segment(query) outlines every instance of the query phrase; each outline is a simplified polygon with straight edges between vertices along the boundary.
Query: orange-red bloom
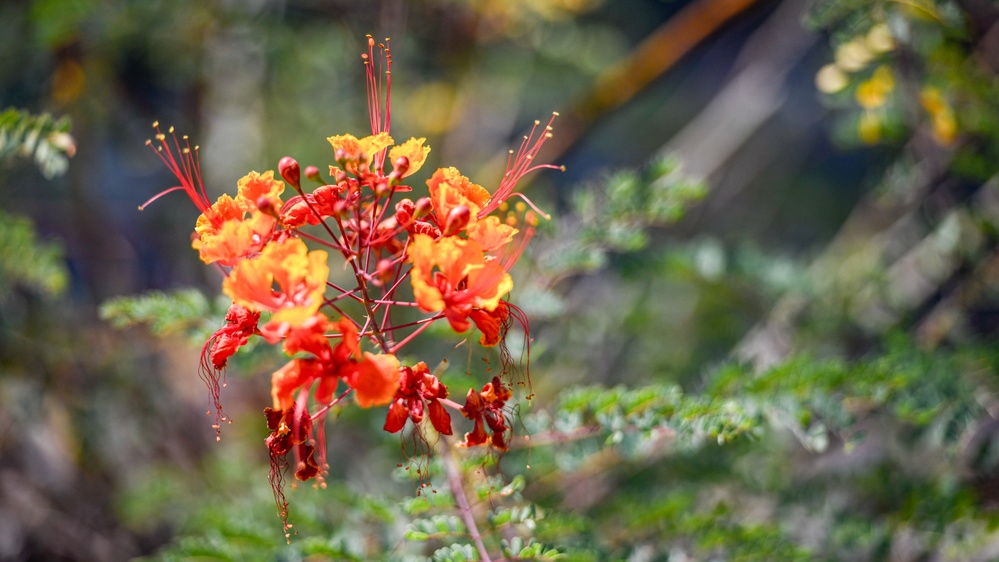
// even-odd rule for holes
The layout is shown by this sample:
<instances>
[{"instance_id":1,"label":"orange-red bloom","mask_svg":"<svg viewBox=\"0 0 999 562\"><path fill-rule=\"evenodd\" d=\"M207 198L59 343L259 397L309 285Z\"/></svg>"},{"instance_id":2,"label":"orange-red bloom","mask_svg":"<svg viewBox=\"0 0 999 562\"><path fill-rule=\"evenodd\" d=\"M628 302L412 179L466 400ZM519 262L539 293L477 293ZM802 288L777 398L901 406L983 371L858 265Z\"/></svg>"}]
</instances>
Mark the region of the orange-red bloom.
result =
<instances>
[{"instance_id":1,"label":"orange-red bloom","mask_svg":"<svg viewBox=\"0 0 999 562\"><path fill-rule=\"evenodd\" d=\"M270 457L270 469L268 478L270 482L278 510L286 531L290 528L288 521L288 504L283 491L284 471L287 466L285 455L294 449L296 462L295 476L298 480L305 481L318 476L321 470L316 458L316 448L310 441L313 423L307 411L303 408L294 407L283 411L276 411L270 408L264 410L268 428L272 431L265 441Z\"/></svg>"},{"instance_id":2,"label":"orange-red bloom","mask_svg":"<svg viewBox=\"0 0 999 562\"><path fill-rule=\"evenodd\" d=\"M494 310L490 311L475 309L470 312L469 317L475 324L482 333L480 340L480 344L486 347L492 347L497 345L502 341L511 322L509 312L509 308L506 302L501 300L498 305Z\"/></svg>"},{"instance_id":3,"label":"orange-red bloom","mask_svg":"<svg viewBox=\"0 0 999 562\"><path fill-rule=\"evenodd\" d=\"M258 209L272 214L282 206L281 194L285 187L284 182L274 179L274 172L270 170L262 174L252 171L238 181L238 194L236 199L239 204L249 211Z\"/></svg>"},{"instance_id":4,"label":"orange-red bloom","mask_svg":"<svg viewBox=\"0 0 999 562\"><path fill-rule=\"evenodd\" d=\"M299 398L295 395L303 390L309 390L317 380L315 400L321 404L331 403L340 378L354 390L355 399L360 406L365 407L387 404L391 401L399 387L399 363L397 358L390 354L375 354L361 351L357 329L350 320L343 318L336 322L330 322L321 314L317 314L302 324L289 330L283 347L288 354L309 353L311 357L295 358L273 374L271 391L275 411L289 408ZM331 346L328 335L332 333L339 333L340 339L336 346Z\"/></svg>"},{"instance_id":5,"label":"orange-red bloom","mask_svg":"<svg viewBox=\"0 0 999 562\"><path fill-rule=\"evenodd\" d=\"M359 406L366 408L371 406L384 405L392 401L399 386L399 360L392 354L375 354L368 352L364 352L362 360L346 370L343 376L344 381L354 390L355 399Z\"/></svg>"},{"instance_id":6,"label":"orange-red bloom","mask_svg":"<svg viewBox=\"0 0 999 562\"><path fill-rule=\"evenodd\" d=\"M416 234L411 239L408 254L413 266L411 277L415 298L421 309L428 312L443 311L452 327L456 332L463 332L469 328L468 315L475 308L492 311L499 305L500 299L512 289L513 281L509 274L494 260L487 260L480 246L475 241L452 237L445 237L435 240L426 235Z\"/></svg>"},{"instance_id":7,"label":"orange-red bloom","mask_svg":"<svg viewBox=\"0 0 999 562\"><path fill-rule=\"evenodd\" d=\"M251 172L238 181L238 193L235 199L224 193L211 207L205 209L197 221L196 228L197 238L193 240L192 247L197 250L205 263L219 262L223 265L232 266L240 260L258 253L271 239L277 222L275 217L282 204L280 196L284 189L284 183L273 178L273 171L262 174Z\"/></svg>"},{"instance_id":8,"label":"orange-red bloom","mask_svg":"<svg viewBox=\"0 0 999 562\"><path fill-rule=\"evenodd\" d=\"M206 263L218 262L223 265L230 266L245 258L258 253L271 238L276 224L276 220L254 208L250 210L239 200L224 194L198 218L195 229L198 237L192 241L192 247L199 251L200 258Z\"/></svg>"},{"instance_id":9,"label":"orange-red bloom","mask_svg":"<svg viewBox=\"0 0 999 562\"><path fill-rule=\"evenodd\" d=\"M232 304L228 310L225 318L226 324L212 335L203 347L202 354L202 363L207 364L209 359L214 369L222 369L226 367L227 361L239 348L247 343L250 336L256 332L260 314L256 312L252 312L237 304Z\"/></svg>"},{"instance_id":10,"label":"orange-red bloom","mask_svg":"<svg viewBox=\"0 0 999 562\"><path fill-rule=\"evenodd\" d=\"M290 355L306 353L312 357L294 359L272 375L272 399L276 410L286 409L296 401L296 393L300 390L309 388L318 380L314 396L321 405L331 403L341 377L354 368L353 358L359 358L361 354L357 329L350 320L343 318L331 323L323 314L319 313L305 321L302 325L291 328L285 333L284 350ZM329 334L340 334L340 339L335 347L330 344Z\"/></svg>"},{"instance_id":11,"label":"orange-red bloom","mask_svg":"<svg viewBox=\"0 0 999 562\"><path fill-rule=\"evenodd\" d=\"M427 182L435 216L439 227L444 228L449 218L456 209L463 206L469 210L471 220L475 220L475 218L490 198L489 192L481 186L472 182L453 167L438 169Z\"/></svg>"},{"instance_id":12,"label":"orange-red bloom","mask_svg":"<svg viewBox=\"0 0 999 562\"><path fill-rule=\"evenodd\" d=\"M223 375L221 371L225 368L228 360L241 346L245 345L256 331L259 318L259 313L252 312L237 304L232 304L228 310L225 318L226 324L212 335L204 345L201 354L201 364L199 370L199 375L210 391L215 411L215 430L220 433L220 424L225 418L222 411L221 398L221 389L223 385Z\"/></svg>"},{"instance_id":13,"label":"orange-red bloom","mask_svg":"<svg viewBox=\"0 0 999 562\"><path fill-rule=\"evenodd\" d=\"M223 282L223 290L234 302L254 311L268 311L273 313L268 326L268 330L287 322L291 326L301 325L314 315L322 304L328 275L327 252L321 250L309 251L301 239L291 238L281 243L274 242L266 245L257 257L240 261Z\"/></svg>"}]
</instances>

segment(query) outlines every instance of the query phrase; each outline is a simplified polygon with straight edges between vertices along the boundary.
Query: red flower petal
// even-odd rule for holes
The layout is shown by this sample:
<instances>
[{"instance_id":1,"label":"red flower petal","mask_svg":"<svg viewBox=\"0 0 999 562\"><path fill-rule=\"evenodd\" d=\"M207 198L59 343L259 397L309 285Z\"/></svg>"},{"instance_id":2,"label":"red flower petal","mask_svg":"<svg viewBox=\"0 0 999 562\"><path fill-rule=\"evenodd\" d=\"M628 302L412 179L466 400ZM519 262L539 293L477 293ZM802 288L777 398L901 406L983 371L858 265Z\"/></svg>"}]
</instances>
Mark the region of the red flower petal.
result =
<instances>
[{"instance_id":1,"label":"red flower petal","mask_svg":"<svg viewBox=\"0 0 999 562\"><path fill-rule=\"evenodd\" d=\"M451 418L445 407L437 400L431 400L429 404L429 414L430 420L435 429L441 434L446 435L452 435Z\"/></svg>"}]
</instances>

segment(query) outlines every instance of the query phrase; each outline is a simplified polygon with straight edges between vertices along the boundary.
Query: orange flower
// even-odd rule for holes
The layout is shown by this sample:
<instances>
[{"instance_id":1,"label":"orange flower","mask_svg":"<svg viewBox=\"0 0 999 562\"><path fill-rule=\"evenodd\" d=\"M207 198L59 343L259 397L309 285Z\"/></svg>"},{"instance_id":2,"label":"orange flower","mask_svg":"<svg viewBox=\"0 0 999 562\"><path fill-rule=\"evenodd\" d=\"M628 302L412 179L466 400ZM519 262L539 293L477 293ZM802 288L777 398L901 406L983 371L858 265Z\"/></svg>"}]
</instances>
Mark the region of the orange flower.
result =
<instances>
[{"instance_id":1,"label":"orange flower","mask_svg":"<svg viewBox=\"0 0 999 562\"><path fill-rule=\"evenodd\" d=\"M492 347L498 345L503 339L507 330L511 323L508 305L505 301L500 301L498 306L492 311L474 310L469 314L469 318L474 322L476 326L482 333L479 343L485 347Z\"/></svg>"},{"instance_id":2,"label":"orange flower","mask_svg":"<svg viewBox=\"0 0 999 562\"><path fill-rule=\"evenodd\" d=\"M304 242L296 238L290 238L281 243L272 243L265 246L259 256L239 262L223 282L223 292L235 302L253 311L268 311L273 313L267 329L273 329L285 321L291 326L301 325L316 313L322 304L329 270L326 252L321 250L309 252Z\"/></svg>"},{"instance_id":3,"label":"orange flower","mask_svg":"<svg viewBox=\"0 0 999 562\"><path fill-rule=\"evenodd\" d=\"M274 216L282 205L280 195L284 188L284 183L273 179L273 171L262 174L252 172L238 181L239 191L235 199L224 193L210 208L206 208L198 219L195 228L198 238L192 241L192 247L199 251L200 258L206 263L218 262L229 267L240 260L258 252L270 240L277 222Z\"/></svg>"},{"instance_id":4,"label":"orange flower","mask_svg":"<svg viewBox=\"0 0 999 562\"><path fill-rule=\"evenodd\" d=\"M502 223L498 217L493 216L489 216L481 220L469 224L466 228L468 238L475 241L481 246L483 251L488 253L495 252L504 247L514 239L519 230L511 226Z\"/></svg>"},{"instance_id":5,"label":"orange flower","mask_svg":"<svg viewBox=\"0 0 999 562\"><path fill-rule=\"evenodd\" d=\"M202 350L202 365L206 371L210 371L209 364L217 370L225 369L228 360L241 346L245 345L256 331L259 318L259 313L252 312L234 303L228 310L225 318L226 324L212 335L205 344Z\"/></svg>"},{"instance_id":6,"label":"orange flower","mask_svg":"<svg viewBox=\"0 0 999 562\"><path fill-rule=\"evenodd\" d=\"M427 182L434 211L439 226L443 228L451 215L458 207L465 206L470 212L470 216L473 221L484 205L489 201L490 195L486 189L479 185L472 182L455 168L439 168Z\"/></svg>"},{"instance_id":7,"label":"orange flower","mask_svg":"<svg viewBox=\"0 0 999 562\"><path fill-rule=\"evenodd\" d=\"M248 211L259 209L266 211L280 209L283 203L280 196L285 187L284 182L273 179L274 171L268 171L262 174L252 171L238 181L238 194L236 200L240 205Z\"/></svg>"},{"instance_id":8,"label":"orange flower","mask_svg":"<svg viewBox=\"0 0 999 562\"><path fill-rule=\"evenodd\" d=\"M358 404L364 407L387 404L393 399L399 386L399 361L394 355L378 355L361 352L357 328L350 320L343 318L335 322L329 322L323 314L316 314L301 325L290 329L285 340L284 349L288 354L309 353L314 357L294 359L272 375L272 396L275 410L287 410L296 401L295 394L301 390L309 388L318 380L315 392L316 401L321 404L331 403L341 377L354 391ZM330 345L329 334L340 332L341 340L335 347Z\"/></svg>"},{"instance_id":9,"label":"orange flower","mask_svg":"<svg viewBox=\"0 0 999 562\"><path fill-rule=\"evenodd\" d=\"M320 450L320 458L316 459L316 448L310 442L313 424L306 410L296 408L283 411L277 411L266 407L264 411L271 434L264 440L270 454L271 467L269 478L278 508L280 514L285 521L285 530L290 527L287 523L287 504L282 490L284 469L287 465L283 458L290 451L295 450L296 466L295 476L298 480L305 481L319 476L321 472L319 461L325 464L324 451Z\"/></svg>"},{"instance_id":10,"label":"orange flower","mask_svg":"<svg viewBox=\"0 0 999 562\"><path fill-rule=\"evenodd\" d=\"M323 364L312 358L307 359L293 359L272 374L271 391L274 410L288 410L292 408L296 400L295 393L301 389L307 389L316 379L321 377L324 373Z\"/></svg>"},{"instance_id":11,"label":"orange flower","mask_svg":"<svg viewBox=\"0 0 999 562\"><path fill-rule=\"evenodd\" d=\"M354 391L355 399L359 406L366 408L371 406L384 405L392 401L400 385L399 376L399 361L393 354L376 354L365 352L361 361L342 376L344 380Z\"/></svg>"},{"instance_id":12,"label":"orange flower","mask_svg":"<svg viewBox=\"0 0 999 562\"><path fill-rule=\"evenodd\" d=\"M239 199L235 200L225 193L197 219L195 230L199 238L192 240L192 247L199 251L200 259L206 263L218 262L223 265L230 266L247 257L259 252L272 237L276 223L274 218L262 213L254 207L248 219L246 215L248 210Z\"/></svg>"},{"instance_id":13,"label":"orange flower","mask_svg":"<svg viewBox=\"0 0 999 562\"><path fill-rule=\"evenodd\" d=\"M210 391L215 409L215 428L218 434L221 429L221 422L226 419L222 411L221 398L221 390L224 385L222 371L226 366L228 359L242 346L248 343L249 339L256 331L260 313L251 312L243 307L233 303L225 315L226 324L218 330L207 340L202 349L199 375Z\"/></svg>"},{"instance_id":14,"label":"orange flower","mask_svg":"<svg viewBox=\"0 0 999 562\"><path fill-rule=\"evenodd\" d=\"M487 260L479 244L473 241L454 237L445 237L435 240L424 234L417 234L412 237L408 252L409 258L413 265L411 277L415 298L421 309L427 312L444 311L449 322L455 331L464 333L470 326L468 315L474 308L491 311L499 305L500 299L512 289L513 281L509 274L494 260Z\"/></svg>"}]
</instances>

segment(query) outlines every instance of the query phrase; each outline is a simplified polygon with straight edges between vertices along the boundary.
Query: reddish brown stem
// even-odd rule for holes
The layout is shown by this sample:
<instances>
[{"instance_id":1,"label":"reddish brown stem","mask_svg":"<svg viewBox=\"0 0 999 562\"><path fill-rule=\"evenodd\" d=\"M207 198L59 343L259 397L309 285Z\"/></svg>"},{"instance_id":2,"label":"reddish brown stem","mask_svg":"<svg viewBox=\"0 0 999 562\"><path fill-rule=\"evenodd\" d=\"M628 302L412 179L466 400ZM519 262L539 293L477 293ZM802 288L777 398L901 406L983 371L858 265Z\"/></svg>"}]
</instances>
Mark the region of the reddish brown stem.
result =
<instances>
[{"instance_id":1,"label":"reddish brown stem","mask_svg":"<svg viewBox=\"0 0 999 562\"><path fill-rule=\"evenodd\" d=\"M449 487L454 497L460 514L483 562L493 562L484 544L465 492L460 470L451 450L452 445L451 440L445 438L440 440L441 457L447 474Z\"/></svg>"}]
</instances>

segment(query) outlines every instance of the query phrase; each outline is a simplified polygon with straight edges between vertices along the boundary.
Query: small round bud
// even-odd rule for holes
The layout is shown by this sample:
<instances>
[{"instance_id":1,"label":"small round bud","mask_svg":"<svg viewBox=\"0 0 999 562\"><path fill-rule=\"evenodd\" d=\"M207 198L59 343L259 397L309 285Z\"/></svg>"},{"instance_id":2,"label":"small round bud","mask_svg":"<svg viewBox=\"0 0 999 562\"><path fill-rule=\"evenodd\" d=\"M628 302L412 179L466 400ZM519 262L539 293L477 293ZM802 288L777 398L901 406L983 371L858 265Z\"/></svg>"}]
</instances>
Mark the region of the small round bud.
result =
<instances>
[{"instance_id":1,"label":"small round bud","mask_svg":"<svg viewBox=\"0 0 999 562\"><path fill-rule=\"evenodd\" d=\"M311 180L322 183L322 181L318 167L310 165L305 167L304 171L305 177Z\"/></svg>"},{"instance_id":2,"label":"small round bud","mask_svg":"<svg viewBox=\"0 0 999 562\"><path fill-rule=\"evenodd\" d=\"M447 236L455 234L463 230L468 224L471 218L471 212L468 206L464 205L459 205L450 211L447 218L443 234Z\"/></svg>"},{"instance_id":3,"label":"small round bud","mask_svg":"<svg viewBox=\"0 0 999 562\"><path fill-rule=\"evenodd\" d=\"M297 189L300 189L300 177L301 179L299 163L294 158L287 156L280 159L278 167L280 175L292 186Z\"/></svg>"},{"instance_id":4,"label":"small round bud","mask_svg":"<svg viewBox=\"0 0 999 562\"><path fill-rule=\"evenodd\" d=\"M407 225L412 220L415 209L415 205L412 200L407 198L398 202L395 207L396 215L395 215L397 224L402 225Z\"/></svg>"},{"instance_id":5,"label":"small round bud","mask_svg":"<svg viewBox=\"0 0 999 562\"><path fill-rule=\"evenodd\" d=\"M376 271L380 281L383 285L388 284L392 279L394 272L394 266L392 261L387 259L382 259L378 262Z\"/></svg>"},{"instance_id":6,"label":"small round bud","mask_svg":"<svg viewBox=\"0 0 999 562\"><path fill-rule=\"evenodd\" d=\"M414 216L419 219L425 217L432 209L432 203L429 197L424 197L417 200L415 208Z\"/></svg>"},{"instance_id":7,"label":"small round bud","mask_svg":"<svg viewBox=\"0 0 999 562\"><path fill-rule=\"evenodd\" d=\"M276 208L273 200L265 195L258 198L255 203L259 210L265 214L274 217L278 217L278 211Z\"/></svg>"},{"instance_id":8,"label":"small round bud","mask_svg":"<svg viewBox=\"0 0 999 562\"><path fill-rule=\"evenodd\" d=\"M394 172L398 172L402 176L406 174L410 167L410 162L408 158L404 156L398 157L393 164Z\"/></svg>"}]
</instances>

